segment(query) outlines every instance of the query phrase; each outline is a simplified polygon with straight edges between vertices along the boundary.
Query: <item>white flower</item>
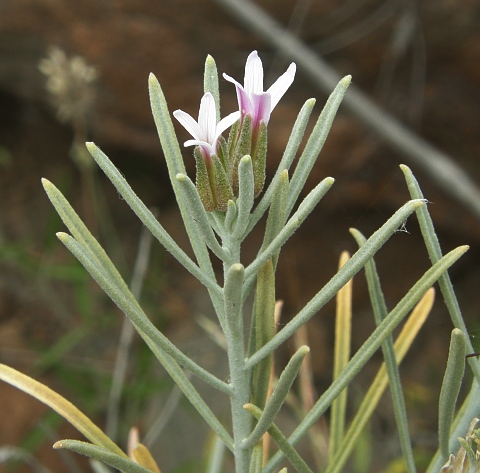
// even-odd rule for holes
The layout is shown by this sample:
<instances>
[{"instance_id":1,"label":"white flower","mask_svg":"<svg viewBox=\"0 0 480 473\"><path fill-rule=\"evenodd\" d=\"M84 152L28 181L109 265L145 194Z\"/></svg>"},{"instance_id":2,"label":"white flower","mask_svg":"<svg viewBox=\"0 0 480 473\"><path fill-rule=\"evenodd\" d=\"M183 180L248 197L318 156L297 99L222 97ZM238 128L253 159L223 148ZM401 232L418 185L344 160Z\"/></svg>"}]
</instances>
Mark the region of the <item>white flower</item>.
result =
<instances>
[{"instance_id":1,"label":"white flower","mask_svg":"<svg viewBox=\"0 0 480 473\"><path fill-rule=\"evenodd\" d=\"M191 134L194 139L189 140L184 143L184 147L193 146L201 146L209 157L210 156L217 153L217 143L220 136L224 131L232 125L241 117L238 111L230 114L216 124L216 112L215 99L211 93L207 91L202 98L200 104L198 122L189 114L181 110L177 110L173 112L174 116L187 131Z\"/></svg>"},{"instance_id":2,"label":"white flower","mask_svg":"<svg viewBox=\"0 0 480 473\"><path fill-rule=\"evenodd\" d=\"M244 83L244 87L231 77L224 73L223 76L226 80L233 83L236 88L239 106L242 117L248 114L252 114L252 121L254 128L262 121L267 125L270 118L270 114L293 82L295 76L296 68L295 63L291 63L286 72L278 78L272 86L265 92L263 89L263 82L264 76L262 62L258 56L257 51L254 51L248 56L245 68Z\"/></svg>"}]
</instances>

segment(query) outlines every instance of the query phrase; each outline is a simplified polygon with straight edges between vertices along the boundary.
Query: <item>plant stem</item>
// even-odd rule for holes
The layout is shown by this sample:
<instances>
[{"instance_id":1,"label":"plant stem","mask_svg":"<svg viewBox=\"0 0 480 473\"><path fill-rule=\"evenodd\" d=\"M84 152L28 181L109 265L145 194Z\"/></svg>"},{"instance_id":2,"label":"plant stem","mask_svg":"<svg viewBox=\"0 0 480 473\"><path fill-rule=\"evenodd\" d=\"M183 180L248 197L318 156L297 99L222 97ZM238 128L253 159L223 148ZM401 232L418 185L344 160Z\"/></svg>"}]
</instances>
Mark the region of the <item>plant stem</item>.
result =
<instances>
[{"instance_id":1,"label":"plant stem","mask_svg":"<svg viewBox=\"0 0 480 473\"><path fill-rule=\"evenodd\" d=\"M244 267L239 263L229 264L224 261L224 302L226 321L226 328L225 335L227 342L227 351L230 376L231 393L230 397L234 446L234 452L236 473L248 473L251 449L242 448L242 441L249 436L251 428L251 416L243 407L250 400L250 375L245 366L245 348L243 314L243 301ZM227 246L231 246L230 253L239 258L240 250L239 240L227 239Z\"/></svg>"}]
</instances>

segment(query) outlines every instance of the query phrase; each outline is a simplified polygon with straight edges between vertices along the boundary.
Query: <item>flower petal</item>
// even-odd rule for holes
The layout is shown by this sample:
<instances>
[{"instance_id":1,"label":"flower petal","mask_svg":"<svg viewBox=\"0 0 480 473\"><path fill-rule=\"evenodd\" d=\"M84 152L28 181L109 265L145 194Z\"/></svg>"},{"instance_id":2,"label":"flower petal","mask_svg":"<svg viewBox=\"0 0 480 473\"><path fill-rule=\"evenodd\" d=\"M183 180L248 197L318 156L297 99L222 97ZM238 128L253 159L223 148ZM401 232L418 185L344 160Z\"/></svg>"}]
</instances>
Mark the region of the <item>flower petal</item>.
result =
<instances>
[{"instance_id":1,"label":"flower petal","mask_svg":"<svg viewBox=\"0 0 480 473\"><path fill-rule=\"evenodd\" d=\"M252 99L253 103L254 115L252 118L253 125L257 125L261 121L268 125L271 113L271 97L268 92L264 92L260 94L253 94Z\"/></svg>"},{"instance_id":2,"label":"flower petal","mask_svg":"<svg viewBox=\"0 0 480 473\"><path fill-rule=\"evenodd\" d=\"M242 115L245 115L250 113L253 114L253 110L250 98L250 94L247 93L243 86L231 77L224 73L223 76L226 80L234 84L236 88L238 102L239 106L239 110Z\"/></svg>"},{"instance_id":3,"label":"flower petal","mask_svg":"<svg viewBox=\"0 0 480 473\"><path fill-rule=\"evenodd\" d=\"M264 76L262 62L258 55L257 51L254 51L248 56L245 68L244 83L244 87L246 92L250 97L252 93L259 93L263 92L263 82Z\"/></svg>"},{"instance_id":4,"label":"flower petal","mask_svg":"<svg viewBox=\"0 0 480 473\"><path fill-rule=\"evenodd\" d=\"M209 143L213 144L215 138L216 124L216 112L215 101L213 95L209 92L204 94L201 100L199 112L198 123L204 134L203 139Z\"/></svg>"},{"instance_id":5,"label":"flower petal","mask_svg":"<svg viewBox=\"0 0 480 473\"><path fill-rule=\"evenodd\" d=\"M175 110L173 113L174 116L187 131L190 135L196 139L202 139L204 134L202 129L192 116L185 112L181 110Z\"/></svg>"},{"instance_id":6,"label":"flower petal","mask_svg":"<svg viewBox=\"0 0 480 473\"><path fill-rule=\"evenodd\" d=\"M241 112L237 111L230 114L225 117L216 125L215 142L223 132L237 121L240 119L240 113Z\"/></svg>"},{"instance_id":7,"label":"flower petal","mask_svg":"<svg viewBox=\"0 0 480 473\"><path fill-rule=\"evenodd\" d=\"M273 110L280 100L285 93L293 82L295 76L296 68L295 63L291 63L286 72L275 81L275 82L267 91L271 96L271 110Z\"/></svg>"},{"instance_id":8,"label":"flower petal","mask_svg":"<svg viewBox=\"0 0 480 473\"><path fill-rule=\"evenodd\" d=\"M216 154L216 152L213 146L209 143L205 141L199 140L186 140L188 141L184 142L184 147L195 146L201 146L205 151L208 156L210 156L214 154Z\"/></svg>"}]
</instances>

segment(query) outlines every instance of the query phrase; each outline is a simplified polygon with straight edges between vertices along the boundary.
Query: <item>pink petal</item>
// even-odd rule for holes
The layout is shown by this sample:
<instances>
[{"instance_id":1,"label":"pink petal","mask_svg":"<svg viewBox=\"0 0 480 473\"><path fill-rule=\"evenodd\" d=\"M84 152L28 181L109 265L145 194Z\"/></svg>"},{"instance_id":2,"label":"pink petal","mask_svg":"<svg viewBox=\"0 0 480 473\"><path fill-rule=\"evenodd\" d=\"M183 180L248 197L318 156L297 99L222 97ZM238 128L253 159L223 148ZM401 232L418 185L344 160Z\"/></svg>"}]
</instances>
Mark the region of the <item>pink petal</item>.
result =
<instances>
[{"instance_id":1,"label":"pink petal","mask_svg":"<svg viewBox=\"0 0 480 473\"><path fill-rule=\"evenodd\" d=\"M270 118L271 112L271 97L269 93L265 92L260 94L253 94L253 110L254 108L253 125L254 127L258 126L259 122L262 121L266 124L268 124Z\"/></svg>"}]
</instances>

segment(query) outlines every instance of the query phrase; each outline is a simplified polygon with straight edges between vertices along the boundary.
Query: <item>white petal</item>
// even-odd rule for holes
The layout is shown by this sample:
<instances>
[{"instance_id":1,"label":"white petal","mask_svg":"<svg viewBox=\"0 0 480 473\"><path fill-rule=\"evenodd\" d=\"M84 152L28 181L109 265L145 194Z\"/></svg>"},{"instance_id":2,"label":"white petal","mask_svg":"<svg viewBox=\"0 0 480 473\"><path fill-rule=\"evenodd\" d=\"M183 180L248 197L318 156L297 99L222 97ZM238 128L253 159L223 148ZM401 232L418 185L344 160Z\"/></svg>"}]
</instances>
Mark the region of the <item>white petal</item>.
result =
<instances>
[{"instance_id":1,"label":"white petal","mask_svg":"<svg viewBox=\"0 0 480 473\"><path fill-rule=\"evenodd\" d=\"M201 146L208 149L208 151L210 155L215 154L215 151L211 144L201 140L189 140L184 143L184 147L195 146Z\"/></svg>"},{"instance_id":2,"label":"white petal","mask_svg":"<svg viewBox=\"0 0 480 473\"><path fill-rule=\"evenodd\" d=\"M241 112L237 111L230 114L225 117L217 124L215 136L215 142L221 134L228 128L240 119L240 113Z\"/></svg>"},{"instance_id":3,"label":"white petal","mask_svg":"<svg viewBox=\"0 0 480 473\"><path fill-rule=\"evenodd\" d=\"M243 86L237 81L230 76L225 73L223 73L223 77L228 81L234 84L234 85L243 89Z\"/></svg>"},{"instance_id":4,"label":"white petal","mask_svg":"<svg viewBox=\"0 0 480 473\"><path fill-rule=\"evenodd\" d=\"M254 51L248 56L245 68L244 87L248 95L250 95L253 93L259 93L263 92L263 82L264 76L262 62L257 53L257 51Z\"/></svg>"},{"instance_id":5,"label":"white petal","mask_svg":"<svg viewBox=\"0 0 480 473\"><path fill-rule=\"evenodd\" d=\"M295 77L296 67L295 63L291 63L286 72L281 76L277 80L268 90L271 96L271 110L273 110L292 83Z\"/></svg>"},{"instance_id":6,"label":"white petal","mask_svg":"<svg viewBox=\"0 0 480 473\"><path fill-rule=\"evenodd\" d=\"M196 139L201 139L203 136L203 131L199 124L195 120L192 116L185 112L181 110L175 110L173 113L174 116L187 131L190 135Z\"/></svg>"},{"instance_id":7,"label":"white petal","mask_svg":"<svg viewBox=\"0 0 480 473\"><path fill-rule=\"evenodd\" d=\"M209 92L204 94L201 100L200 106L198 123L204 134L203 139L212 145L215 138L216 124L216 112L215 101L213 95Z\"/></svg>"}]
</instances>

